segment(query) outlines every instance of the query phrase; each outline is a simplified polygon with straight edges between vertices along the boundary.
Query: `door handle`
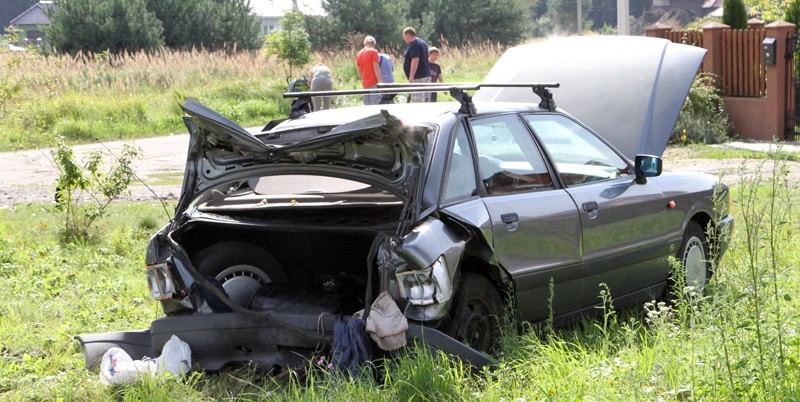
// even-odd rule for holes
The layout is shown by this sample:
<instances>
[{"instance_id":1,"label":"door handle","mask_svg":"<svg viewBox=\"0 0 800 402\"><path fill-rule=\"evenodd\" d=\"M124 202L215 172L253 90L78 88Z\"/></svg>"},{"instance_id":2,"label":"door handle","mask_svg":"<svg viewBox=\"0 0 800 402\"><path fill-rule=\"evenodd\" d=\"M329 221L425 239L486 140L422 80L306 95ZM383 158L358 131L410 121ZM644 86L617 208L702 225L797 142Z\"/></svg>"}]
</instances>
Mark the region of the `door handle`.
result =
<instances>
[{"instance_id":1,"label":"door handle","mask_svg":"<svg viewBox=\"0 0 800 402\"><path fill-rule=\"evenodd\" d=\"M501 221L506 224L509 224L514 223L519 221L519 217L517 213L509 213L505 214L501 214Z\"/></svg>"},{"instance_id":2,"label":"door handle","mask_svg":"<svg viewBox=\"0 0 800 402\"><path fill-rule=\"evenodd\" d=\"M599 209L599 207L598 203L594 201L589 201L591 202L586 202L582 204L582 208L584 212L591 212L595 211Z\"/></svg>"}]
</instances>

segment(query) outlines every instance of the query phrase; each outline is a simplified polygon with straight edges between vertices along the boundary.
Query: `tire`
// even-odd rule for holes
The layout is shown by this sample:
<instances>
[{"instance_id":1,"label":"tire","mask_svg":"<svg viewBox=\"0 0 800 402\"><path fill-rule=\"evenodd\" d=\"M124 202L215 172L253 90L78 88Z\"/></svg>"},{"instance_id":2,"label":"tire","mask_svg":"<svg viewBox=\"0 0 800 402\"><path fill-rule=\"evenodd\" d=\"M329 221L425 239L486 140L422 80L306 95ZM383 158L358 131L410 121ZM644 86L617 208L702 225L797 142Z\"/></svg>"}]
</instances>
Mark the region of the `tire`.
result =
<instances>
[{"instance_id":1,"label":"tire","mask_svg":"<svg viewBox=\"0 0 800 402\"><path fill-rule=\"evenodd\" d=\"M680 280L674 277L675 272L670 283L670 296L679 297L684 293L682 289L678 289L677 286L693 286L698 294L702 294L709 281L712 274L709 250L709 245L706 233L700 225L694 221L690 221L685 231L681 245L676 256L680 264L682 271Z\"/></svg>"},{"instance_id":2,"label":"tire","mask_svg":"<svg viewBox=\"0 0 800 402\"><path fill-rule=\"evenodd\" d=\"M477 274L464 274L460 288L455 296L453 308L450 316L451 320L446 331L450 336L459 341L466 344L479 351L496 355L499 351L499 342L501 334L502 315L504 311L502 299L494 284L485 277Z\"/></svg>"},{"instance_id":3,"label":"tire","mask_svg":"<svg viewBox=\"0 0 800 402\"><path fill-rule=\"evenodd\" d=\"M264 249L245 242L230 241L213 244L200 251L194 258L194 264L197 270L204 275L213 277L219 281L232 301L240 306L247 307L253 295L265 285L274 282L287 282L287 277L281 265L269 252Z\"/></svg>"}]
</instances>

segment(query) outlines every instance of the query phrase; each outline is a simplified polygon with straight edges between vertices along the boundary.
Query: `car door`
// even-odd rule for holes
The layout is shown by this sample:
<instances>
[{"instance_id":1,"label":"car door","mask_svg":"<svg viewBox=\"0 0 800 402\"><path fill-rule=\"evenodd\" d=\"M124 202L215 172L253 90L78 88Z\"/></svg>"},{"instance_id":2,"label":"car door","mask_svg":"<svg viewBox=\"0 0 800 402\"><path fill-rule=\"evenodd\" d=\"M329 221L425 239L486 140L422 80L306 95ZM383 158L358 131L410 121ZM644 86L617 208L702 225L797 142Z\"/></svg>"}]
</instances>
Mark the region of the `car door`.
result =
<instances>
[{"instance_id":1,"label":"car door","mask_svg":"<svg viewBox=\"0 0 800 402\"><path fill-rule=\"evenodd\" d=\"M670 225L668 202L654 181L642 184L635 184L633 170L629 163L598 137L567 116L556 114L526 114L526 119L545 148L555 166L561 180L580 211L583 240L583 256L588 272L581 296L585 304L597 303L601 283L609 286L612 297L619 298L642 290L663 280L668 275L668 256L673 254L668 241Z\"/></svg>"},{"instance_id":2,"label":"car door","mask_svg":"<svg viewBox=\"0 0 800 402\"><path fill-rule=\"evenodd\" d=\"M547 318L551 308L556 315L575 309L574 296L581 288L584 272L581 257L580 217L576 206L569 194L559 187L531 133L524 121L516 113L470 119L470 123L478 164L479 191L490 216L496 257L514 279L516 290L516 306L523 318L533 321Z\"/></svg>"}]
</instances>

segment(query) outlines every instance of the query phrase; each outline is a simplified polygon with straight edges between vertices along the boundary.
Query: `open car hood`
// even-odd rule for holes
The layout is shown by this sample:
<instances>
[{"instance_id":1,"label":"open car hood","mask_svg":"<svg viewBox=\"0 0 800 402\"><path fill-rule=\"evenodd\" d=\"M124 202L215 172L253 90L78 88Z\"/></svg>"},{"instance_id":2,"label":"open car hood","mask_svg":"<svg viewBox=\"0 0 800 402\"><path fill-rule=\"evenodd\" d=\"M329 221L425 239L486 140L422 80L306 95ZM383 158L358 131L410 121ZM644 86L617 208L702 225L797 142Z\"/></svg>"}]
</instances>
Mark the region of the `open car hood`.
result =
<instances>
[{"instance_id":1,"label":"open car hood","mask_svg":"<svg viewBox=\"0 0 800 402\"><path fill-rule=\"evenodd\" d=\"M181 107L188 115L185 120L191 136L182 192L178 207L179 211L196 195L221 183L253 175L269 174L273 171L285 174L298 174L302 171L328 172L332 175L366 182L377 183L404 197L423 160L427 138L423 129L408 129L394 116L383 110L372 115L331 128L322 134L314 127L263 133L257 137L230 120L196 101L189 99Z\"/></svg>"},{"instance_id":2,"label":"open car hood","mask_svg":"<svg viewBox=\"0 0 800 402\"><path fill-rule=\"evenodd\" d=\"M486 83L537 82L559 82L561 87L553 91L556 104L598 133L631 160L640 153L662 155L689 89L706 51L701 48L673 43L664 39L622 36L587 36L581 37L556 38L545 41L514 47L505 52L485 78ZM538 102L538 97L526 88L482 88L473 96L476 101Z\"/></svg>"}]
</instances>

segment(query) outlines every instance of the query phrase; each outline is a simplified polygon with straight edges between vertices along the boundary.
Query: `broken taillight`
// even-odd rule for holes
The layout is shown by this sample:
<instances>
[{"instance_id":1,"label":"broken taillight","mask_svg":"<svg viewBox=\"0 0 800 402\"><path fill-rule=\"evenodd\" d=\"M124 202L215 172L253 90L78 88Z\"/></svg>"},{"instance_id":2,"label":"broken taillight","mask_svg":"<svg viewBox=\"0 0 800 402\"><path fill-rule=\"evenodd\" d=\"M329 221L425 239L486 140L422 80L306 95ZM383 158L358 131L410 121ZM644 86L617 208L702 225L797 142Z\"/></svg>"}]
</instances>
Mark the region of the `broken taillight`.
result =
<instances>
[{"instance_id":1,"label":"broken taillight","mask_svg":"<svg viewBox=\"0 0 800 402\"><path fill-rule=\"evenodd\" d=\"M170 271L169 267L167 263L159 263L161 264L149 265L146 266L146 275L148 284L152 297L156 300L163 300L172 299L175 288Z\"/></svg>"}]
</instances>

